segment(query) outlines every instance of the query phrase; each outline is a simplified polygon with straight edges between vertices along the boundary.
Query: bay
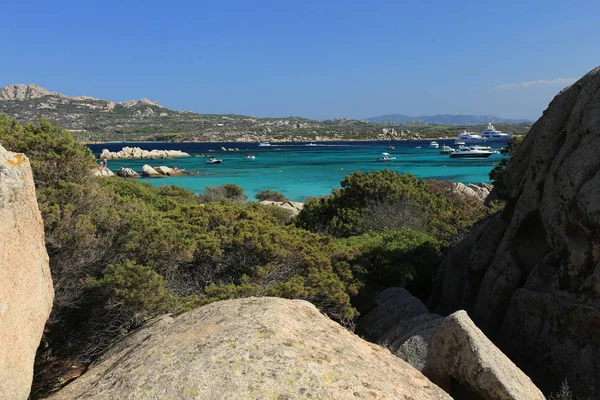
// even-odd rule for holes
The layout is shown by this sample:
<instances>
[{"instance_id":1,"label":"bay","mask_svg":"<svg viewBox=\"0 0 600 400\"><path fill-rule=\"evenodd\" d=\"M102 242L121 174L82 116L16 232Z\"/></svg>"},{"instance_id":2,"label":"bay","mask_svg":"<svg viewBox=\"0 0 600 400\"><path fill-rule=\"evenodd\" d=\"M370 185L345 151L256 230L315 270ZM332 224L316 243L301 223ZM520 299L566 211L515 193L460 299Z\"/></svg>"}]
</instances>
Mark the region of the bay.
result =
<instances>
[{"instance_id":1,"label":"bay","mask_svg":"<svg viewBox=\"0 0 600 400\"><path fill-rule=\"evenodd\" d=\"M440 149L429 149L429 140L385 142L381 141L305 143L273 143L268 147L259 147L257 143L181 143L153 142L89 144L90 149L98 156L104 148L118 152L123 146L138 147L146 150L159 149L184 151L193 156L188 158L149 160L109 160L109 168L115 172L121 167L132 168L140 173L144 164L154 166L165 165L182 169L191 174L178 177L139 178L144 182L157 186L166 185L177 185L200 194L208 186L217 186L228 183L240 185L251 200L261 190L269 189L281 192L294 201L302 201L311 196L328 195L333 188L339 188L341 179L355 171L365 172L388 169L403 173L411 173L420 178L428 179L449 180L466 184L470 183L489 182L489 172L503 157L498 153L484 159L452 159L447 155L440 155ZM200 155L211 155L223 160L221 164L208 165ZM392 162L376 162L382 152L389 152L397 160ZM257 158L253 160L244 159L246 154L254 154ZM239 149L239 151L221 151L221 147ZM396 148L390 149L390 144ZM444 143L440 141L440 148Z\"/></svg>"}]
</instances>

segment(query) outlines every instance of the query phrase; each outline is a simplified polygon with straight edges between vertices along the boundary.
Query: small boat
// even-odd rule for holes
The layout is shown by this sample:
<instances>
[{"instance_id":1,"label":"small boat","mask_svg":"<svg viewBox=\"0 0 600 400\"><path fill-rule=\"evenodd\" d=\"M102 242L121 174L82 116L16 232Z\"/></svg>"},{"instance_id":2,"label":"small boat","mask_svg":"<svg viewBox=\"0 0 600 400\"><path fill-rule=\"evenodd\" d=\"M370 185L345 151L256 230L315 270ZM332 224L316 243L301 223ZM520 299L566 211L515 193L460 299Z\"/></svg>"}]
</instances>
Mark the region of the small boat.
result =
<instances>
[{"instance_id":1,"label":"small boat","mask_svg":"<svg viewBox=\"0 0 600 400\"><path fill-rule=\"evenodd\" d=\"M453 143L456 145L460 147L463 146L465 146L466 143L465 142L460 140L457 140Z\"/></svg>"},{"instance_id":2,"label":"small boat","mask_svg":"<svg viewBox=\"0 0 600 400\"><path fill-rule=\"evenodd\" d=\"M395 149L395 147L391 145L388 147L388 149L393 150Z\"/></svg>"},{"instance_id":3,"label":"small boat","mask_svg":"<svg viewBox=\"0 0 600 400\"><path fill-rule=\"evenodd\" d=\"M308 146L317 146L317 144L311 142L311 143L305 145Z\"/></svg>"},{"instance_id":4,"label":"small boat","mask_svg":"<svg viewBox=\"0 0 600 400\"><path fill-rule=\"evenodd\" d=\"M421 149L421 146L415 146L416 149Z\"/></svg>"},{"instance_id":5,"label":"small boat","mask_svg":"<svg viewBox=\"0 0 600 400\"><path fill-rule=\"evenodd\" d=\"M439 144L435 141L431 141L429 145L429 148L437 148L435 149L439 148Z\"/></svg>"},{"instance_id":6,"label":"small boat","mask_svg":"<svg viewBox=\"0 0 600 400\"><path fill-rule=\"evenodd\" d=\"M258 146L261 147L268 147L272 145L268 142L262 142L261 144L260 142Z\"/></svg>"},{"instance_id":7,"label":"small boat","mask_svg":"<svg viewBox=\"0 0 600 400\"><path fill-rule=\"evenodd\" d=\"M253 160L256 158L255 155L249 154L251 155L248 155L244 156L244 159L248 159Z\"/></svg>"},{"instance_id":8,"label":"small boat","mask_svg":"<svg viewBox=\"0 0 600 400\"><path fill-rule=\"evenodd\" d=\"M489 149L483 149L475 147L462 147L449 154L449 158L487 158L493 154Z\"/></svg>"},{"instance_id":9,"label":"small boat","mask_svg":"<svg viewBox=\"0 0 600 400\"><path fill-rule=\"evenodd\" d=\"M217 159L214 157L209 157L209 158L206 162L206 164L218 164L222 163L222 161L221 159Z\"/></svg>"},{"instance_id":10,"label":"small boat","mask_svg":"<svg viewBox=\"0 0 600 400\"><path fill-rule=\"evenodd\" d=\"M456 150L451 147L445 145L442 147L442 151L441 149L440 154L449 154Z\"/></svg>"},{"instance_id":11,"label":"small boat","mask_svg":"<svg viewBox=\"0 0 600 400\"><path fill-rule=\"evenodd\" d=\"M383 154L382 152L382 157L376 159L378 160L375 161L380 162L395 161L396 159L396 157L391 157L389 153L384 152Z\"/></svg>"}]
</instances>

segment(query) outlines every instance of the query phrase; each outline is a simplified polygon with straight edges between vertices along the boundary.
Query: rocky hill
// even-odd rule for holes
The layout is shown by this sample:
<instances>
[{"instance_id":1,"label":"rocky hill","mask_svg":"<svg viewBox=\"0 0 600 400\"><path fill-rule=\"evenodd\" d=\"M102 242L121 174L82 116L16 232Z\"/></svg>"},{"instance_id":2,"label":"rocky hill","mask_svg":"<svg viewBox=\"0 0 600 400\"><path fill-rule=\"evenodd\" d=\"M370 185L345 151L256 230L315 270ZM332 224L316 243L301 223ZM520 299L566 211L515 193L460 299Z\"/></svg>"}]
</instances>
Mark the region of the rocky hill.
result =
<instances>
[{"instance_id":1,"label":"rocky hill","mask_svg":"<svg viewBox=\"0 0 600 400\"><path fill-rule=\"evenodd\" d=\"M539 384L550 389L565 378L582 398L599 398L600 392L600 188L600 67L557 95L541 118L534 124L502 178L509 197L505 208L479 225L447 255L437 274L434 294L429 302L436 312L447 314L462 308L466 309L480 327Z\"/></svg>"},{"instance_id":2,"label":"rocky hill","mask_svg":"<svg viewBox=\"0 0 600 400\"><path fill-rule=\"evenodd\" d=\"M88 96L69 97L32 84L28 85L18 84L0 88L0 112L15 117L23 123L36 121L41 118L45 118L72 131L76 137L89 141L100 140L165 139L221 141L311 140L353 138L376 138L380 135L385 138L380 125L354 120L315 121L299 117L277 118L259 118L237 115L196 114L191 112L170 110L149 99L133 100L118 102L103 100Z\"/></svg>"},{"instance_id":3,"label":"rocky hill","mask_svg":"<svg viewBox=\"0 0 600 400\"><path fill-rule=\"evenodd\" d=\"M298 117L276 118L261 118L231 114L225 115L204 114L166 109L155 101L146 99L117 102L86 96L71 97L34 85L15 84L0 89L0 112L15 117L22 123L33 122L45 118L72 131L75 137L84 141L102 141L117 140L122 141L145 140L200 141L237 141L241 142L272 141L308 141L357 139L377 140L416 139L422 137L455 137L459 131L455 126L430 127L427 123L415 123L383 125L371 122L348 119L318 121ZM516 133L525 133L527 126L514 125L507 130Z\"/></svg>"}]
</instances>

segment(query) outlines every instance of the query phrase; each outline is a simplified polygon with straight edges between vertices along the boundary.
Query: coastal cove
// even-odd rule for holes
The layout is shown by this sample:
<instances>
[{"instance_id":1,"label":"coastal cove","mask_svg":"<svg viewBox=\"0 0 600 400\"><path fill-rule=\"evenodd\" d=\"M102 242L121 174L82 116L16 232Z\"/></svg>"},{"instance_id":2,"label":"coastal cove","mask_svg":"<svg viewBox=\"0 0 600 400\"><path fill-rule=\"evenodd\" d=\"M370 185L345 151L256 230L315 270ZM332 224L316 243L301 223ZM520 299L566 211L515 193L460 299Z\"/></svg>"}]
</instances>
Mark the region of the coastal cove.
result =
<instances>
[{"instance_id":1,"label":"coastal cove","mask_svg":"<svg viewBox=\"0 0 600 400\"><path fill-rule=\"evenodd\" d=\"M440 149L431 149L427 140L410 141L373 141L294 143L273 143L267 147L261 147L256 143L216 143L120 142L88 145L97 157L103 150L118 151L127 146L150 150L179 150L189 153L193 157L170 159L142 159L110 160L108 166L114 173L121 167L130 168L141 173L142 165L178 167L190 174L176 177L139 178L155 186L168 185L177 185L200 194L208 186L218 186L229 183L240 185L251 200L260 191L269 189L281 192L293 201L302 201L311 196L327 195L335 188L339 188L340 182L346 175L356 171L366 172L387 169L402 173L411 173L419 178L449 180L466 184L470 183L489 182L489 172L503 157L498 153L484 159L452 159L440 153ZM392 162L376 162L382 152L387 152L397 159ZM224 161L220 164L207 165L203 156L214 156ZM256 155L256 159L243 159L248 154ZM440 142L440 146L446 144L452 146L454 141ZM238 147L239 151L221 151L222 147L230 150Z\"/></svg>"}]
</instances>

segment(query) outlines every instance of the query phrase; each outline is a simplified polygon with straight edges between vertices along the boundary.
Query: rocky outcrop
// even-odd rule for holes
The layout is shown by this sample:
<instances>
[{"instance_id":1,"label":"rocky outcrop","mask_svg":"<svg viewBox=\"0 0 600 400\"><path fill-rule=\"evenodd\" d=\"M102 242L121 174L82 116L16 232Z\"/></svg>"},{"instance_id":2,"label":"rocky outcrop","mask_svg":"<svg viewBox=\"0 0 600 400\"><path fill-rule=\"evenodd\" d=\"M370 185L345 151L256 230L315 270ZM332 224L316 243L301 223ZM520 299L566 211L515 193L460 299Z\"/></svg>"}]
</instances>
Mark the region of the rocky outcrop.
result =
<instances>
[{"instance_id":1,"label":"rocky outcrop","mask_svg":"<svg viewBox=\"0 0 600 400\"><path fill-rule=\"evenodd\" d=\"M91 399L216 399L415 399L450 399L450 397L416 370L381 347L365 342L323 315L309 302L269 298L246 298L213 303L177 317L164 317L121 341L83 375L50 398L56 400L84 398Z\"/></svg>"},{"instance_id":2,"label":"rocky outcrop","mask_svg":"<svg viewBox=\"0 0 600 400\"><path fill-rule=\"evenodd\" d=\"M447 314L459 309L466 309L476 323L544 389L555 390L556 384L565 378L581 397L600 395L600 248L600 128L600 67L589 73L577 82L557 95L543 115L532 127L502 179L502 184L508 189L509 199L503 211L489 218L477 227L447 255L438 272L430 305L438 312Z\"/></svg>"},{"instance_id":3,"label":"rocky outcrop","mask_svg":"<svg viewBox=\"0 0 600 400\"><path fill-rule=\"evenodd\" d=\"M397 356L409 363L456 398L494 400L507 399L544 399L543 395L528 377L516 366L477 328L464 311L460 311L446 318L436 314L431 314L421 302L404 289L398 288L389 288L378 294L376 300L377 307L367 314L358 323L356 331L366 333L369 339L386 347Z\"/></svg>"},{"instance_id":4,"label":"rocky outcrop","mask_svg":"<svg viewBox=\"0 0 600 400\"><path fill-rule=\"evenodd\" d=\"M137 172L130 168L126 168L122 167L117 171L116 175L120 177L127 178L136 178L140 176Z\"/></svg>"},{"instance_id":5,"label":"rocky outcrop","mask_svg":"<svg viewBox=\"0 0 600 400\"><path fill-rule=\"evenodd\" d=\"M291 211L294 216L299 214L302 209L303 209L304 203L287 201L283 202L277 201L264 200L259 202L261 204L269 206L275 206Z\"/></svg>"},{"instance_id":6,"label":"rocky outcrop","mask_svg":"<svg viewBox=\"0 0 600 400\"><path fill-rule=\"evenodd\" d=\"M112 152L104 148L100 156L101 159L150 159L173 158L191 157L188 153L178 150L160 150L154 149L150 151L142 149L138 147L124 147L119 152Z\"/></svg>"},{"instance_id":7,"label":"rocky outcrop","mask_svg":"<svg viewBox=\"0 0 600 400\"><path fill-rule=\"evenodd\" d=\"M148 164L145 164L142 168L142 175L146 177L150 177L160 176L164 175L162 174Z\"/></svg>"},{"instance_id":8,"label":"rocky outcrop","mask_svg":"<svg viewBox=\"0 0 600 400\"><path fill-rule=\"evenodd\" d=\"M4 400L27 400L32 382L34 357L42 336L45 323L50 313L53 300L53 287L44 240L44 228L40 212L38 208L32 174L28 159L22 154L10 153L0 146L0 398Z\"/></svg>"},{"instance_id":9,"label":"rocky outcrop","mask_svg":"<svg viewBox=\"0 0 600 400\"><path fill-rule=\"evenodd\" d=\"M488 196L493 188L493 186L482 182L477 185L469 183L468 185L464 185L463 183L457 182L452 185L452 192L460 194L469 197L474 198L480 201L485 201Z\"/></svg>"},{"instance_id":10,"label":"rocky outcrop","mask_svg":"<svg viewBox=\"0 0 600 400\"><path fill-rule=\"evenodd\" d=\"M100 167L96 169L95 169L92 171L92 175L102 177L114 177L115 175L116 174L109 169L110 168L104 167Z\"/></svg>"},{"instance_id":11,"label":"rocky outcrop","mask_svg":"<svg viewBox=\"0 0 600 400\"><path fill-rule=\"evenodd\" d=\"M59 93L55 93L51 92L44 88L34 84L24 85L26 84L13 84L0 88L0 100L26 100L39 98L50 95L59 96L64 96Z\"/></svg>"},{"instance_id":12,"label":"rocky outcrop","mask_svg":"<svg viewBox=\"0 0 600 400\"><path fill-rule=\"evenodd\" d=\"M470 319L465 311L459 311L446 318L437 331L432 341L431 354L423 373L452 395L453 380L465 389L460 392L462 396L469 394L468 398L480 398L488 400L545 400L544 396L528 377L481 332Z\"/></svg>"}]
</instances>

